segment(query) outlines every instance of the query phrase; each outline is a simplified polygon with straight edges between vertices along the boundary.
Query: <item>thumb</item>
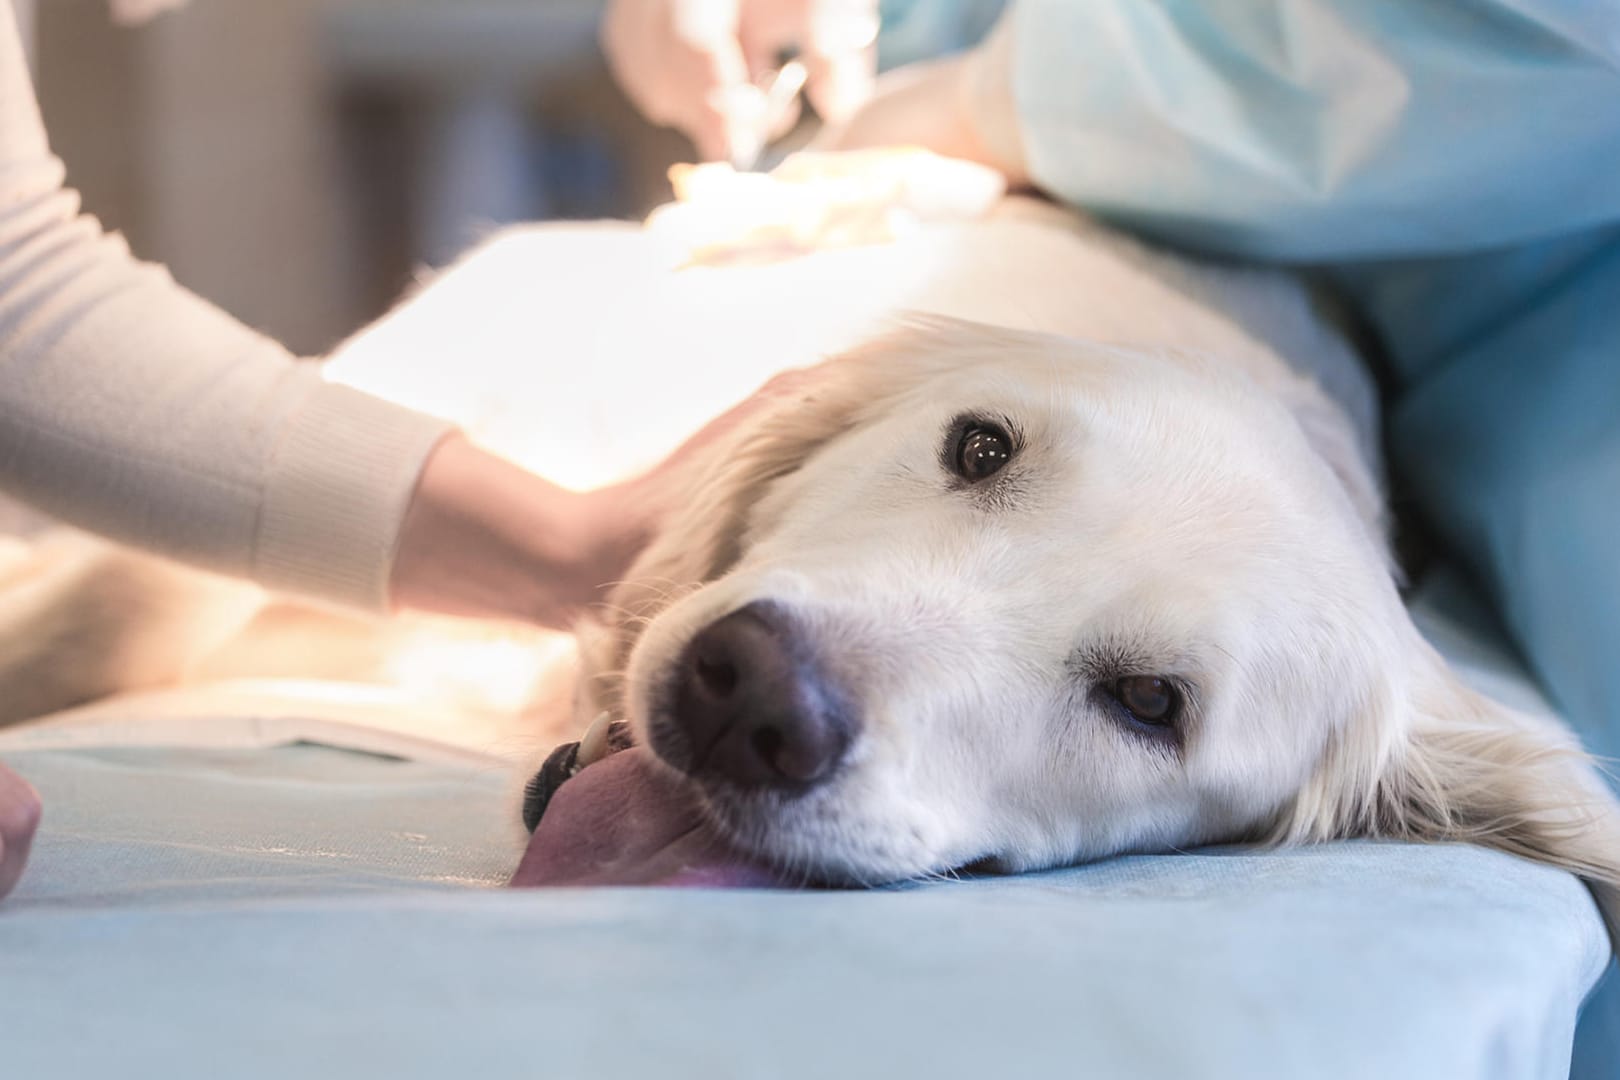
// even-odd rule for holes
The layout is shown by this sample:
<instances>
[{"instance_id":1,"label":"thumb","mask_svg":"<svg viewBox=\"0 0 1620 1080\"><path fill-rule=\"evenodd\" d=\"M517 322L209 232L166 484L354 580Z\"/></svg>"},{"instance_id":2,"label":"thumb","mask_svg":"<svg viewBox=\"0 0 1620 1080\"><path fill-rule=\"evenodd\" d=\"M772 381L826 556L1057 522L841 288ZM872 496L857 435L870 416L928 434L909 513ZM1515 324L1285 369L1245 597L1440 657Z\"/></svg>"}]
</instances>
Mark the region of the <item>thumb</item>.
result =
<instances>
[{"instance_id":1,"label":"thumb","mask_svg":"<svg viewBox=\"0 0 1620 1080\"><path fill-rule=\"evenodd\" d=\"M693 95L691 107L679 125L695 143L701 159L711 161L732 159L742 149L748 149L759 140L766 110L763 92L750 81L742 47L734 36L709 42L704 58L700 91Z\"/></svg>"},{"instance_id":2,"label":"thumb","mask_svg":"<svg viewBox=\"0 0 1620 1080\"><path fill-rule=\"evenodd\" d=\"M807 94L823 120L831 124L842 123L872 97L876 65L875 43L879 26L877 14L864 3L829 3L817 5L810 17L803 40L800 57L807 71Z\"/></svg>"}]
</instances>

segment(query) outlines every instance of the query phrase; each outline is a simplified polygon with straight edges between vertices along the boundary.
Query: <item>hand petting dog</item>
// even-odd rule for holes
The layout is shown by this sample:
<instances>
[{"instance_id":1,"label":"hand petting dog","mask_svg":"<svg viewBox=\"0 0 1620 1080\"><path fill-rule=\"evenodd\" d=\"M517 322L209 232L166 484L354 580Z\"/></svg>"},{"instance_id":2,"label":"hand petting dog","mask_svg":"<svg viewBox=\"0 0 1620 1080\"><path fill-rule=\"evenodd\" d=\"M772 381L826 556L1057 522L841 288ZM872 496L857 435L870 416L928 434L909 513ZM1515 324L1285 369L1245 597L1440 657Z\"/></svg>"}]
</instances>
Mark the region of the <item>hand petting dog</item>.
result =
<instances>
[{"instance_id":1,"label":"hand petting dog","mask_svg":"<svg viewBox=\"0 0 1620 1080\"><path fill-rule=\"evenodd\" d=\"M461 616L513 620L568 630L579 615L623 577L681 493L678 477L691 455L764 406L801 386L810 371L791 371L777 375L755 393L710 422L655 469L629 481L583 493L566 490L482 450L460 434L447 438L429 458L403 527L391 575L391 595L397 607Z\"/></svg>"}]
</instances>

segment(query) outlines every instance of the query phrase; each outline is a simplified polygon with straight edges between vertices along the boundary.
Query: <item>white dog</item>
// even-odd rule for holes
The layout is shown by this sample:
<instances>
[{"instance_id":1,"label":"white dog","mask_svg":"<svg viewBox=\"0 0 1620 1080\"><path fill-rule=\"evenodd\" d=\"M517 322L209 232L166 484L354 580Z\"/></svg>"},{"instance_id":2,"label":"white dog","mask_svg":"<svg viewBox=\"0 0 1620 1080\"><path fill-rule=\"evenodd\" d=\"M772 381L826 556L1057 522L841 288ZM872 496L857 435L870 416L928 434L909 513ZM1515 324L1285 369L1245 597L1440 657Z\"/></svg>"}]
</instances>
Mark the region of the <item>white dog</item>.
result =
<instances>
[{"instance_id":1,"label":"white dog","mask_svg":"<svg viewBox=\"0 0 1620 1080\"><path fill-rule=\"evenodd\" d=\"M582 441L628 467L745 385L828 352L843 353L807 395L764 413L693 461L689 497L580 638L575 723L603 712L629 720L649 769L683 775L704 822L745 855L829 881L878 882L983 864L1019 870L1226 840L1298 842L1357 836L1481 843L1576 871L1592 885L1613 928L1620 917L1620 807L1566 732L1467 691L1414 628L1399 598L1385 541L1367 386L1349 350L1289 278L1168 259L1049 206L1007 199L979 218L903 226L941 213L917 176L942 167L914 157L876 198L758 177L708 200L710 207L762 197L743 228L697 214L674 225L704 234L694 266L641 272L669 234L540 229L497 241L471 290L512 300L473 331L491 341L536 332L505 265L619 282L610 304L652 314L613 325L586 281L551 304L540 347L599 381L562 406L539 395L527 423L504 414L488 442L542 469ZM445 404L438 375L389 386L383 356L465 342L467 326L426 331L405 312L340 357L335 375L414 404ZM108 688L92 659L62 651L49 660L56 679ZM0 625L0 657L15 655L40 623ZM617 443L594 430L603 403L622 410ZM86 621L86 606L58 597L50 625ZM670 389L694 377L709 389L682 402ZM624 356L670 358L630 376ZM597 253L598 271L578 270L580 252Z\"/></svg>"}]
</instances>

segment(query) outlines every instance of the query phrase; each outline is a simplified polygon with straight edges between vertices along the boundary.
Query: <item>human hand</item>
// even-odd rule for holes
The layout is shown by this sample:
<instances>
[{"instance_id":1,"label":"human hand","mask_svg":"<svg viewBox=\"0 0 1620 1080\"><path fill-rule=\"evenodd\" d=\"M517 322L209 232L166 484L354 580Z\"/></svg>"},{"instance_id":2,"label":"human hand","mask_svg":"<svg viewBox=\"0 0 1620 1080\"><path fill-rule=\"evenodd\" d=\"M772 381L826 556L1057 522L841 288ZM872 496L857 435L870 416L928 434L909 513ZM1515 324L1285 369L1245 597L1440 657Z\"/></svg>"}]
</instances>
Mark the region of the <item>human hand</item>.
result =
<instances>
[{"instance_id":1,"label":"human hand","mask_svg":"<svg viewBox=\"0 0 1620 1080\"><path fill-rule=\"evenodd\" d=\"M584 493L567 490L480 449L459 434L448 437L429 455L401 530L390 579L391 596L397 606L468 617L515 619L568 630L581 612L620 579L684 491L680 479L697 455L748 417L798 391L818 368L783 373L706 425L654 469L636 479Z\"/></svg>"},{"instance_id":2,"label":"human hand","mask_svg":"<svg viewBox=\"0 0 1620 1080\"><path fill-rule=\"evenodd\" d=\"M988 165L1002 174L1011 187L1029 183L1027 164L1019 130L1005 48L992 45L945 58L907 65L884 74L869 100L842 121L825 127L810 144L810 151L847 151L889 147L920 147L945 157Z\"/></svg>"},{"instance_id":3,"label":"human hand","mask_svg":"<svg viewBox=\"0 0 1620 1080\"><path fill-rule=\"evenodd\" d=\"M0 762L0 898L9 893L21 877L42 812L42 804L37 792L20 776Z\"/></svg>"},{"instance_id":4,"label":"human hand","mask_svg":"<svg viewBox=\"0 0 1620 1080\"><path fill-rule=\"evenodd\" d=\"M651 122L678 129L691 138L703 160L726 160L758 148L758 140L781 134L759 130L768 121L766 97L757 80L776 66L783 49L795 49L807 72L806 92L817 111L830 124L843 121L870 95L875 67L874 44L878 27L877 0L610 0L601 28L601 43L611 71L629 98Z\"/></svg>"},{"instance_id":5,"label":"human hand","mask_svg":"<svg viewBox=\"0 0 1620 1080\"><path fill-rule=\"evenodd\" d=\"M651 470L628 480L586 493L587 512L596 546L610 553L615 563L612 573L599 579L604 583L618 581L650 540L665 517L687 493L686 479L702 454L750 418L801 394L834 360L813 367L781 371L748 396L708 422Z\"/></svg>"}]
</instances>

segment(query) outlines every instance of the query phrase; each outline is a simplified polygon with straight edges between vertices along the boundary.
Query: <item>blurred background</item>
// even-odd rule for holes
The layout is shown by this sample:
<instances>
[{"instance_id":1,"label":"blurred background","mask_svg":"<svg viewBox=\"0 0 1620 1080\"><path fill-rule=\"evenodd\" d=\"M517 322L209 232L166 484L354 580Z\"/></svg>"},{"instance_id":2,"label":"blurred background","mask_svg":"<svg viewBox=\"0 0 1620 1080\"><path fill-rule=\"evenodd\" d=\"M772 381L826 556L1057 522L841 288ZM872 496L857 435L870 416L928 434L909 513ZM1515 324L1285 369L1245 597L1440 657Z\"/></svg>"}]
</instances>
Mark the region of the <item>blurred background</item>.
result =
<instances>
[{"instance_id":1,"label":"blurred background","mask_svg":"<svg viewBox=\"0 0 1620 1080\"><path fill-rule=\"evenodd\" d=\"M303 354L319 354L390 306L411 283L502 223L563 218L638 218L667 197L666 167L693 154L685 139L643 122L612 83L595 41L602 0L189 0L34 0L19 5L47 131L88 211L127 237L137 256L166 263L179 281ZM884 4L881 67L964 48L983 37L1003 0L896 0Z\"/></svg>"}]
</instances>

